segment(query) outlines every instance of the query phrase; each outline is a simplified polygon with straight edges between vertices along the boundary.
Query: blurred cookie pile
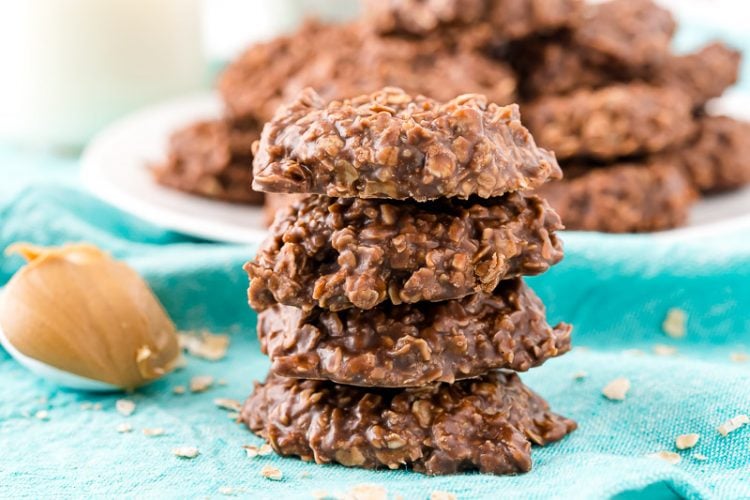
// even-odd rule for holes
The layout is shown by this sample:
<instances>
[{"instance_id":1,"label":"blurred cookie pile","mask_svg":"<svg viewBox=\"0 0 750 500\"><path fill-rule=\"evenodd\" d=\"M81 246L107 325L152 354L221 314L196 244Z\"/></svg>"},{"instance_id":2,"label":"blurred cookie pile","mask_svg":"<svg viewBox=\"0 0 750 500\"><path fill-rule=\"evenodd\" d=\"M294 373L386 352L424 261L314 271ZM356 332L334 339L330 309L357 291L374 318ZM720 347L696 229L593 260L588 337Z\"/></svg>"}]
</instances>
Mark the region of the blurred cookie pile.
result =
<instances>
[{"instance_id":1,"label":"blurred cookie pile","mask_svg":"<svg viewBox=\"0 0 750 500\"><path fill-rule=\"evenodd\" d=\"M689 54L677 55L669 51L676 24L670 13L648 0L614 0L590 5L578 0L368 0L363 18L345 25L327 25L309 21L292 34L250 47L226 69L218 85L226 109L223 118L191 125L173 134L168 161L154 169L158 182L189 192L240 203L260 203L264 196L251 190L252 144L280 104L289 101L309 85L325 100L346 98L393 85L443 101L464 93L481 93L497 104L520 103L522 118L541 146L555 151L565 173L564 180L547 185L542 192L561 215L566 228L615 232L655 231L685 224L689 208L700 196L733 189L750 182L750 125L727 117L707 116L704 105L736 81L741 55L718 41ZM278 207L289 204L289 195L265 194L269 223Z\"/></svg>"}]
</instances>

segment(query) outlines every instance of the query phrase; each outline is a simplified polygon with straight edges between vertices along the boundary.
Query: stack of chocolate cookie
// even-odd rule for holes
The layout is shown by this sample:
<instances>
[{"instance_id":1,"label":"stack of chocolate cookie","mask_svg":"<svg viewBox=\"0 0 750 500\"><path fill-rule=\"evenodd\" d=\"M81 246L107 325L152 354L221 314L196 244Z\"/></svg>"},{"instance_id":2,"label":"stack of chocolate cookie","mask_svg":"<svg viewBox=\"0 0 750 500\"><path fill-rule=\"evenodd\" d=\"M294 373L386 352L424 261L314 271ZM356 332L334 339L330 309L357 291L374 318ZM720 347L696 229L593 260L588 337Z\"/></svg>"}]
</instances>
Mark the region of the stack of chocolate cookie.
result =
<instances>
[{"instance_id":1,"label":"stack of chocolate cookie","mask_svg":"<svg viewBox=\"0 0 750 500\"><path fill-rule=\"evenodd\" d=\"M570 350L570 325L548 325L543 304L521 277L542 273L562 258L561 244L554 232L562 227L558 215L531 191L562 174L553 154L538 147L521 123L517 106L497 106L480 95L465 95L443 103L388 87L374 94L327 103L308 88L265 125L254 159L254 186L261 191L293 193L302 198L279 214L254 261L248 263L250 305L258 311L258 333L263 351L272 359L271 375L254 390L242 409L242 418L251 430L266 438L277 452L319 462L371 468L409 467L433 475L473 469L500 475L530 470L530 447L557 441L575 428L575 423L551 412L545 402L521 383L514 371L525 371Z\"/></svg>"}]
</instances>

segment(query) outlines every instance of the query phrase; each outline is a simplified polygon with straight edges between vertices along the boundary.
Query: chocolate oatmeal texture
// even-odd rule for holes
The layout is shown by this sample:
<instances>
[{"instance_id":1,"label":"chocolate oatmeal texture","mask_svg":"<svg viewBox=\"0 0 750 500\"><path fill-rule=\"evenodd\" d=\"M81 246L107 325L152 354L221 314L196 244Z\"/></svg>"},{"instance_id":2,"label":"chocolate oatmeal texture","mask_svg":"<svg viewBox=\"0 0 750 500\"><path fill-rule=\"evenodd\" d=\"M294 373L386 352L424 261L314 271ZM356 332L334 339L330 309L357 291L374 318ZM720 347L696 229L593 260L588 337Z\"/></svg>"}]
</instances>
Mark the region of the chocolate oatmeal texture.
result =
<instances>
[{"instance_id":1,"label":"chocolate oatmeal texture","mask_svg":"<svg viewBox=\"0 0 750 500\"><path fill-rule=\"evenodd\" d=\"M252 173L249 167L252 161L252 145L260 136L260 127L255 123L239 126L223 119L197 122L175 132L170 139L170 154L165 162L154 167L153 172L158 182L167 186L200 195L233 202L258 204L263 202L263 194L251 189Z\"/></svg>"},{"instance_id":2,"label":"chocolate oatmeal texture","mask_svg":"<svg viewBox=\"0 0 750 500\"><path fill-rule=\"evenodd\" d=\"M711 193L735 189L750 182L750 123L740 121L724 116L703 116L698 121L699 131L695 139L685 147L676 149L674 152L665 154L665 159L681 166L695 188L704 193Z\"/></svg>"},{"instance_id":3,"label":"chocolate oatmeal texture","mask_svg":"<svg viewBox=\"0 0 750 500\"><path fill-rule=\"evenodd\" d=\"M428 203L311 196L298 203L275 221L270 236L246 268L250 276L249 300L252 307L261 311L277 303L308 309L317 306L335 311L353 307L369 310L387 299L396 304L453 299L481 291L492 292L501 280L543 272L562 259L562 247L554 232L562 227L556 213L540 198L513 193L502 198L489 200L473 199L467 201L444 199Z\"/></svg>"},{"instance_id":4,"label":"chocolate oatmeal texture","mask_svg":"<svg viewBox=\"0 0 750 500\"><path fill-rule=\"evenodd\" d=\"M520 88L521 96L527 101L543 95L555 95L566 94L579 89L595 89L609 84L615 79L614 75L622 71L611 66L591 62L584 51L571 40L569 36L563 36L550 40L546 39L532 40L512 47L510 56L519 73ZM629 70L624 72L629 80L631 75Z\"/></svg>"},{"instance_id":5,"label":"chocolate oatmeal texture","mask_svg":"<svg viewBox=\"0 0 750 500\"><path fill-rule=\"evenodd\" d=\"M285 82L316 60L316 54L334 54L338 51L356 50L361 44L361 30L357 24L339 25L328 25L313 21L307 21L296 32L287 36L278 37L268 42L253 45L248 49L224 71L218 83L218 87L230 117L236 120L255 119L264 122L272 117L276 109L284 100L284 88Z\"/></svg>"},{"instance_id":6,"label":"chocolate oatmeal texture","mask_svg":"<svg viewBox=\"0 0 750 500\"><path fill-rule=\"evenodd\" d=\"M576 45L588 51L592 57L626 67L638 67L651 66L661 63L669 54L669 46L676 27L676 23L669 11L658 6L652 0L612 0L588 6L584 13L584 20L573 35Z\"/></svg>"},{"instance_id":7,"label":"chocolate oatmeal texture","mask_svg":"<svg viewBox=\"0 0 750 500\"><path fill-rule=\"evenodd\" d=\"M313 90L307 89L293 102L279 110L273 120L265 124L254 160L254 189L271 192L314 193L349 197L429 200L441 197L467 198L474 194L486 198L514 191L535 188L551 178L558 178L561 173L554 154L537 147L531 135L521 124L517 105L499 106L488 102L484 96L468 94L442 104L423 96L413 97L399 89L387 88L374 94L326 104Z\"/></svg>"},{"instance_id":8,"label":"chocolate oatmeal texture","mask_svg":"<svg viewBox=\"0 0 750 500\"><path fill-rule=\"evenodd\" d=\"M660 64L670 58L669 45L676 25L669 13L649 0L612 0L607 2L587 5L579 25L570 30L555 33L551 36L534 37L511 44L509 56L519 73L523 96L527 98L542 95L567 93L577 89L601 87L614 81L649 80L654 73L660 72Z\"/></svg>"},{"instance_id":9,"label":"chocolate oatmeal texture","mask_svg":"<svg viewBox=\"0 0 750 500\"><path fill-rule=\"evenodd\" d=\"M687 220L689 209L697 197L682 169L667 160L651 160L644 164L620 163L600 168L589 167L580 165L566 168L566 178L561 182L551 183L540 190L540 196L544 196L555 210L559 213L566 228L577 230L594 230L616 233L657 231L681 225Z\"/></svg>"},{"instance_id":10,"label":"chocolate oatmeal texture","mask_svg":"<svg viewBox=\"0 0 750 500\"><path fill-rule=\"evenodd\" d=\"M558 158L585 157L610 160L618 157L658 152L687 141L696 128L692 116L692 103L688 95L679 89L654 87L639 83L613 85L597 90L580 90L566 96L549 96L540 98L524 108L525 122L540 144L554 151Z\"/></svg>"},{"instance_id":11,"label":"chocolate oatmeal texture","mask_svg":"<svg viewBox=\"0 0 750 500\"><path fill-rule=\"evenodd\" d=\"M495 37L504 40L523 38L533 33L554 31L561 28L573 26L579 21L583 4L581 0L387 0L368 0L365 5L367 9L366 16L370 19L375 30L382 34L402 34L424 36L441 29L465 25L485 24L492 28Z\"/></svg>"},{"instance_id":12,"label":"chocolate oatmeal texture","mask_svg":"<svg viewBox=\"0 0 750 500\"><path fill-rule=\"evenodd\" d=\"M689 97L694 108L700 108L710 99L719 96L738 79L740 53L721 43L713 42L692 53L681 55L669 55L658 67L628 67L622 64L607 63L592 57L567 36L551 40L528 41L516 47L512 57L520 74L521 93L527 99L545 95L565 94L582 89L595 89L608 86L618 81L623 82L641 81L657 86L682 89Z\"/></svg>"},{"instance_id":13,"label":"chocolate oatmeal texture","mask_svg":"<svg viewBox=\"0 0 750 500\"><path fill-rule=\"evenodd\" d=\"M475 377L493 369L502 368L524 371L541 364L549 358L563 354L570 349L570 325L560 324L553 328L547 324L543 303L521 279L503 280L493 293L482 292L459 299L439 302L395 305L386 302L371 310L349 309L337 312L315 308L308 313L294 307L277 305L259 314L258 333L263 351L271 358L273 372L280 376L310 379L327 379L342 384L385 387L413 387L435 382L453 383L456 379Z\"/></svg>"},{"instance_id":14,"label":"chocolate oatmeal texture","mask_svg":"<svg viewBox=\"0 0 750 500\"><path fill-rule=\"evenodd\" d=\"M255 119L264 122L270 120L280 105L294 99L301 90L308 86L315 89L325 100L338 99L373 92L386 86L396 85L416 94L422 94L444 101L466 92L483 93L494 102L505 104L513 101L516 83L514 74L507 64L484 56L480 53L493 37L485 29L460 30L424 39L375 36L357 22L344 25L328 25L309 20L294 34L252 46L225 70L218 85L230 117L235 120Z\"/></svg>"},{"instance_id":15,"label":"chocolate oatmeal texture","mask_svg":"<svg viewBox=\"0 0 750 500\"><path fill-rule=\"evenodd\" d=\"M739 75L739 69L741 57L739 52L719 42L713 42L693 53L677 56L672 56L654 73L653 80L657 84L679 88L689 95L695 108L701 108L709 99L721 96L727 88L736 83Z\"/></svg>"},{"instance_id":16,"label":"chocolate oatmeal texture","mask_svg":"<svg viewBox=\"0 0 750 500\"><path fill-rule=\"evenodd\" d=\"M552 413L542 399L523 385L517 375L504 372L493 372L479 378L448 384L434 384L419 388L397 390L356 388L325 381L295 380L271 374L264 384L258 384L243 408L241 418L250 429L267 439L276 452L322 463L337 462L347 466L396 469L407 466L416 471L437 475L475 469L485 473L508 474L528 471L531 467L530 443L542 445L559 440L577 427L574 422Z\"/></svg>"},{"instance_id":17,"label":"chocolate oatmeal texture","mask_svg":"<svg viewBox=\"0 0 750 500\"><path fill-rule=\"evenodd\" d=\"M485 37L481 34L474 34L470 37L458 33L456 39L434 38L419 40L396 38L376 39L357 48L346 48L329 53L316 55L315 62L308 64L293 76L283 82L282 102L292 101L305 87L312 87L326 101L370 93L387 86L396 85L412 93L424 95L442 101L449 100L462 93L480 93L493 103L504 104L514 102L516 83L515 74L506 63L493 60L479 53L474 45L483 45Z\"/></svg>"}]
</instances>

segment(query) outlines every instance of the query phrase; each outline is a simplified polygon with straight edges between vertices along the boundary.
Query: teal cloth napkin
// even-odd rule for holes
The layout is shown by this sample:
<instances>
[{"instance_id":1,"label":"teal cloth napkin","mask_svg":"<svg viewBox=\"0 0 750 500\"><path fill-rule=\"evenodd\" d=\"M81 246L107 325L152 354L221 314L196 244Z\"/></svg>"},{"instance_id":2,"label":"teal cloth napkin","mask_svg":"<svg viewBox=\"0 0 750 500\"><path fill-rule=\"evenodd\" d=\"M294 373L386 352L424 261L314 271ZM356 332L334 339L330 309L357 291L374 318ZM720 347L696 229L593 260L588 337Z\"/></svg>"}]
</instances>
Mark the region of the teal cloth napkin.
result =
<instances>
[{"instance_id":1,"label":"teal cloth napkin","mask_svg":"<svg viewBox=\"0 0 750 500\"><path fill-rule=\"evenodd\" d=\"M0 148L0 249L17 240L52 246L70 241L89 241L128 261L146 277L180 328L228 332L232 340L227 358L216 363L191 358L187 367L129 396L138 405L132 417L122 417L114 409L121 394L100 395L62 390L29 373L0 349L0 497L219 497L223 492L251 498L309 498L317 491L339 496L364 483L384 486L392 498L429 498L432 491L452 492L460 498L606 498L641 489L653 496L676 495L693 498L750 498L750 425L722 438L716 427L737 414L750 414L750 364L731 361L731 353L750 352L750 230L737 228L708 238L672 242L647 236L608 236L578 233L564 234L567 254L564 262L543 276L528 280L547 303L550 321L564 320L575 324L573 352L522 375L524 381L549 400L555 410L578 421L580 428L561 442L533 451L534 469L528 474L511 477L469 474L433 478L406 471L366 471L333 465L321 466L274 455L249 459L241 445L262 443L213 404L214 397L245 399L255 380L263 379L268 367L254 334L255 315L245 304L246 277L240 266L254 254L254 247L205 243L150 226L111 208L75 187L75 162ZM675 466L645 455L663 450L675 451L674 438L683 433L700 433L696 448L680 453L682 461ZM677 341L663 334L661 324L669 308L679 307L688 313L687 336ZM225 381L204 393L177 395L171 389L202 373ZM615 377L628 377L633 385L625 401L613 403L602 396L602 388ZM0 285L22 264L17 257L1 257ZM172 447L196 446L201 454L191 461L174 457ZM259 470L270 463L284 472L281 482L262 478ZM652 351L658 343L676 347L677 354L662 357ZM145 437L142 428L163 427L163 437ZM127 421L135 431L121 435L115 428ZM38 410L48 410L49 420L33 418ZM101 410L86 409L86 403L101 403ZM583 370L588 375L580 380L574 376Z\"/></svg>"}]
</instances>

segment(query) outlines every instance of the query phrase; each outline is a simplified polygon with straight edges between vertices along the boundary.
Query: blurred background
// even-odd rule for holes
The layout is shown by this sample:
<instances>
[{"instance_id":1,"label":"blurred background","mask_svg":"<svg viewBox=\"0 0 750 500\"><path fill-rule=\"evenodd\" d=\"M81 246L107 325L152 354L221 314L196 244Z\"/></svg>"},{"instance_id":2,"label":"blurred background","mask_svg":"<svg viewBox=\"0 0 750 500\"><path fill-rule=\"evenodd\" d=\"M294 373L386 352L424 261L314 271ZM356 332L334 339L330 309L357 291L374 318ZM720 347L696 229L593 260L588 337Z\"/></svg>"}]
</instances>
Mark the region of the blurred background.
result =
<instances>
[{"instance_id":1,"label":"blurred background","mask_svg":"<svg viewBox=\"0 0 750 500\"><path fill-rule=\"evenodd\" d=\"M161 0L157 2L126 0L27 0L22 2L3 1L0 19L0 57L4 62L3 77L0 82L0 141L76 151L109 122L135 109L175 96L210 88L221 69L251 43L291 31L308 15L327 21L339 21L355 18L362 8L357 0ZM742 0L659 0L675 13L679 28L675 41L676 51L688 51L711 39L719 38L744 51L750 48L750 32L746 29L750 14L750 3ZM744 65L738 88L748 88L750 66Z\"/></svg>"}]
</instances>

